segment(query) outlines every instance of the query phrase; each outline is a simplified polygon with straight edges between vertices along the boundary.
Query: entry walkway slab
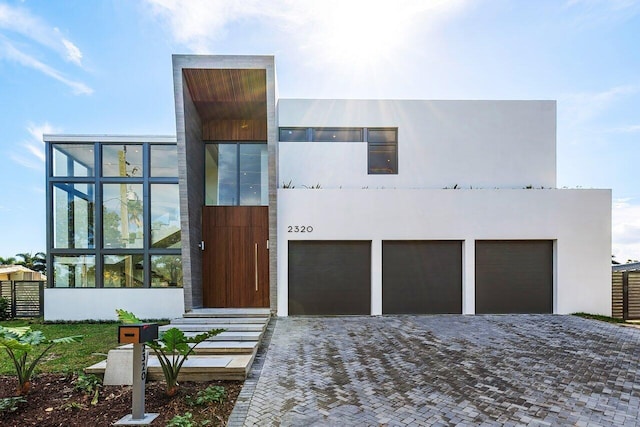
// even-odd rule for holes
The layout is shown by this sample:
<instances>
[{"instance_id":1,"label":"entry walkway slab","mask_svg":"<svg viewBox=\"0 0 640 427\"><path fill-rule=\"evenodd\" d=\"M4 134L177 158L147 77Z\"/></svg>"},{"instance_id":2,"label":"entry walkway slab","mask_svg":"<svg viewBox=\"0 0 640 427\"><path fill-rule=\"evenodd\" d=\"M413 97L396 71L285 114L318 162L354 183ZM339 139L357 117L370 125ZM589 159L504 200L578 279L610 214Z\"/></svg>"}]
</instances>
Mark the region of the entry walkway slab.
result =
<instances>
[{"instance_id":1,"label":"entry walkway slab","mask_svg":"<svg viewBox=\"0 0 640 427\"><path fill-rule=\"evenodd\" d=\"M286 318L277 320L259 377L255 381L249 375L249 395L244 391L242 417L232 415L229 425L289 426L306 425L324 426L379 425L389 426L416 425L533 425L638 426L640 409L640 330L572 316L543 315L465 316L435 316L351 317L335 318Z\"/></svg>"}]
</instances>

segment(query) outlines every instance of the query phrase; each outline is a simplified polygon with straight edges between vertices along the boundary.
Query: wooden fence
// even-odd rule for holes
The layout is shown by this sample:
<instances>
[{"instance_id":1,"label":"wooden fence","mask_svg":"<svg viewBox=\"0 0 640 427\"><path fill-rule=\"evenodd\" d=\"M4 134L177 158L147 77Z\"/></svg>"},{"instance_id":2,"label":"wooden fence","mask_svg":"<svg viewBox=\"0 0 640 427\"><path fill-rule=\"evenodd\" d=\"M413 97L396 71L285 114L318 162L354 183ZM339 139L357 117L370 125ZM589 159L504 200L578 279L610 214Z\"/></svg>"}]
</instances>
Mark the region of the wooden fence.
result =
<instances>
[{"instance_id":1,"label":"wooden fence","mask_svg":"<svg viewBox=\"0 0 640 427\"><path fill-rule=\"evenodd\" d=\"M0 297L6 298L10 303L8 310L8 314L10 318L29 318L40 317L44 315L44 291L45 281L0 281Z\"/></svg>"},{"instance_id":2,"label":"wooden fence","mask_svg":"<svg viewBox=\"0 0 640 427\"><path fill-rule=\"evenodd\" d=\"M612 273L612 317L627 320L636 319L640 319L640 271L616 271Z\"/></svg>"}]
</instances>

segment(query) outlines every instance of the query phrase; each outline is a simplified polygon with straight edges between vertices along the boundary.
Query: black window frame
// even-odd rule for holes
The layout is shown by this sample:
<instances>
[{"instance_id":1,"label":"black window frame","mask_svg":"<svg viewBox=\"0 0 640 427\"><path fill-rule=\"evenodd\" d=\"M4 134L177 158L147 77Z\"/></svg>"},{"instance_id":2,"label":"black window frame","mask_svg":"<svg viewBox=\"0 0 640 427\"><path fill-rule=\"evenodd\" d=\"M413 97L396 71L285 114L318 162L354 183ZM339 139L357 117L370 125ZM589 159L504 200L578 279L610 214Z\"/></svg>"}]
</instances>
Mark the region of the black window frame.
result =
<instances>
[{"instance_id":1,"label":"black window frame","mask_svg":"<svg viewBox=\"0 0 640 427\"><path fill-rule=\"evenodd\" d=\"M95 260L95 287L89 287L81 289L127 289L125 288L104 288L104 265L103 260L105 255L143 255L144 270L143 289L151 289L151 256L172 255L183 257L181 248L156 248L151 246L151 201L150 196L151 184L179 184L179 177L151 177L150 158L151 145L177 145L177 142L151 141L76 141L46 141L46 147L47 207L46 211L47 231L47 268L48 276L47 287L53 288L55 280L54 275L54 257L69 256L92 256ZM93 238L94 244L92 248L56 248L53 238L54 229L53 188L72 183L94 184L94 233ZM103 184L143 184L143 230L144 236L142 248L105 248L103 240ZM53 175L53 153L54 147L59 144L93 145L94 165L92 176L67 176ZM133 177L102 176L103 146L141 145L143 150L143 175Z\"/></svg>"},{"instance_id":2,"label":"black window frame","mask_svg":"<svg viewBox=\"0 0 640 427\"><path fill-rule=\"evenodd\" d=\"M368 175L396 175L399 173L398 160L398 128L377 127L379 128L367 128L367 159ZM372 155L372 151L378 148L386 148L393 152L392 159L392 167L390 171L378 170L372 170ZM376 138L372 138L372 133L372 132L381 131L385 132L395 131L395 141L388 140L383 142L376 141Z\"/></svg>"}]
</instances>

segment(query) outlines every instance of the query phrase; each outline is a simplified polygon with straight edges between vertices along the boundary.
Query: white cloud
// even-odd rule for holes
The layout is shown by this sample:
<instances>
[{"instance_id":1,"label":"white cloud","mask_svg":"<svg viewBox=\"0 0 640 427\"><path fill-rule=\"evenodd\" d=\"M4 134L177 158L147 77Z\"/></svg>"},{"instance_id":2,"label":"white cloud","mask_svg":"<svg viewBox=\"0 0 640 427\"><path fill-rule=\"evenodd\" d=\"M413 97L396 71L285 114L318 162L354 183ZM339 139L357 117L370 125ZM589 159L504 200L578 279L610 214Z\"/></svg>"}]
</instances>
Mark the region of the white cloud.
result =
<instances>
[{"instance_id":1,"label":"white cloud","mask_svg":"<svg viewBox=\"0 0 640 427\"><path fill-rule=\"evenodd\" d=\"M76 64L81 65L81 61L83 56L79 48L70 41L66 39L62 39L62 44L66 47L67 51L67 59Z\"/></svg>"},{"instance_id":2,"label":"white cloud","mask_svg":"<svg viewBox=\"0 0 640 427\"><path fill-rule=\"evenodd\" d=\"M622 199L614 200L612 214L612 250L618 262L625 262L629 259L640 260L640 200L628 198Z\"/></svg>"},{"instance_id":3,"label":"white cloud","mask_svg":"<svg viewBox=\"0 0 640 427\"><path fill-rule=\"evenodd\" d=\"M152 14L167 24L175 41L196 53L210 53L222 50L219 42L223 39L230 24L242 21L253 20L294 41L296 46L307 53L307 57L326 62L342 63L362 58L373 59L390 54L398 49L405 49L411 44L414 32L427 30L462 9L467 0L397 0L393 2L374 0L276 0L268 2L253 0L237 1L215 0L195 0L187 2L179 0L146 0Z\"/></svg>"},{"instance_id":4,"label":"white cloud","mask_svg":"<svg viewBox=\"0 0 640 427\"><path fill-rule=\"evenodd\" d=\"M0 56L24 66L37 70L48 76L53 78L63 83L71 88L74 94L90 95L94 91L84 83L72 80L66 77L59 71L29 55L19 50L7 40L0 37Z\"/></svg>"},{"instance_id":5,"label":"white cloud","mask_svg":"<svg viewBox=\"0 0 640 427\"><path fill-rule=\"evenodd\" d=\"M45 159L45 155L43 137L44 134L48 134L59 133L61 130L54 127L46 122L45 123L38 125L32 123L28 125L26 129L30 136L29 140L24 141L21 145L24 150L10 153L10 158L17 163L28 168L41 171L44 169Z\"/></svg>"},{"instance_id":6,"label":"white cloud","mask_svg":"<svg viewBox=\"0 0 640 427\"><path fill-rule=\"evenodd\" d=\"M32 14L26 9L12 6L5 4L0 4L0 29L8 30L17 33L34 41L55 51L63 58L80 66L82 65L82 53L78 47L62 35L58 28L52 27L40 18Z\"/></svg>"}]
</instances>

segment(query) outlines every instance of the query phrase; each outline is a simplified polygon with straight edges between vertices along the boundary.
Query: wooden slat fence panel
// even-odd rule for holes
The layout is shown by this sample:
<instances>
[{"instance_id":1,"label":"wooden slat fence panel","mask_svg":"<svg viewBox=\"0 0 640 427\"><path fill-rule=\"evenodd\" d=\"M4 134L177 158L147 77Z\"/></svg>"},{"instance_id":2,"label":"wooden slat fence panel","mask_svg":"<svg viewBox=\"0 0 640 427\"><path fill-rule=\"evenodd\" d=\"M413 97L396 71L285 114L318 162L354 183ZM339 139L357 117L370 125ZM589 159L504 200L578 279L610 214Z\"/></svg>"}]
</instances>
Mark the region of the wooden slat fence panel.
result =
<instances>
[{"instance_id":1,"label":"wooden slat fence panel","mask_svg":"<svg viewBox=\"0 0 640 427\"><path fill-rule=\"evenodd\" d=\"M628 319L640 319L640 272L636 271L631 271L627 273L628 275L628 308L629 312Z\"/></svg>"},{"instance_id":2,"label":"wooden slat fence panel","mask_svg":"<svg viewBox=\"0 0 640 427\"><path fill-rule=\"evenodd\" d=\"M0 295L10 300L10 318L28 318L39 317L44 314L44 281L2 281L0 284Z\"/></svg>"},{"instance_id":3,"label":"wooden slat fence panel","mask_svg":"<svg viewBox=\"0 0 640 427\"><path fill-rule=\"evenodd\" d=\"M620 319L624 318L623 317L623 272L612 272L612 317Z\"/></svg>"},{"instance_id":4,"label":"wooden slat fence panel","mask_svg":"<svg viewBox=\"0 0 640 427\"><path fill-rule=\"evenodd\" d=\"M0 281L0 297L6 298L9 302L10 303L7 308L7 316L5 316L10 318L12 313L11 309L12 293L12 282L10 281Z\"/></svg>"}]
</instances>

